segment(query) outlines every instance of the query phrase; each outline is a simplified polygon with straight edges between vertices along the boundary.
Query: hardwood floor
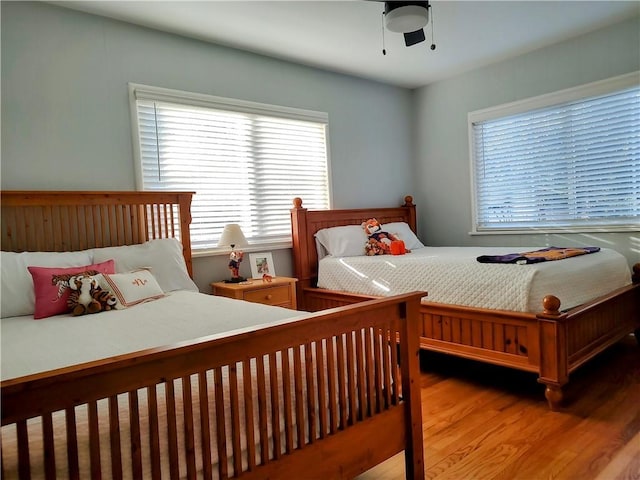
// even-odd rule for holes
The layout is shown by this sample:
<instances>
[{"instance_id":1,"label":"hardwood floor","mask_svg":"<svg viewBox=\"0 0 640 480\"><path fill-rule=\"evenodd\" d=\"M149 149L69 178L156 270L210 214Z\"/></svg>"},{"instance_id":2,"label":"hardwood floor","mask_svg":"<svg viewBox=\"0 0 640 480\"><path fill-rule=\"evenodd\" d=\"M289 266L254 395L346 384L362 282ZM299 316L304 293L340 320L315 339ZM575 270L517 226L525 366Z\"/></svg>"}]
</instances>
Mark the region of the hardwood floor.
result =
<instances>
[{"instance_id":1,"label":"hardwood floor","mask_svg":"<svg viewBox=\"0 0 640 480\"><path fill-rule=\"evenodd\" d=\"M566 389L567 403L561 412L551 412L544 397L544 387L536 382L536 375L427 352L422 352L422 403L426 478L433 480L465 480L469 479L532 480L544 479L587 480L640 479L640 347L631 335L573 373ZM404 479L404 458L402 453L360 476L357 480L388 479Z\"/></svg>"}]
</instances>

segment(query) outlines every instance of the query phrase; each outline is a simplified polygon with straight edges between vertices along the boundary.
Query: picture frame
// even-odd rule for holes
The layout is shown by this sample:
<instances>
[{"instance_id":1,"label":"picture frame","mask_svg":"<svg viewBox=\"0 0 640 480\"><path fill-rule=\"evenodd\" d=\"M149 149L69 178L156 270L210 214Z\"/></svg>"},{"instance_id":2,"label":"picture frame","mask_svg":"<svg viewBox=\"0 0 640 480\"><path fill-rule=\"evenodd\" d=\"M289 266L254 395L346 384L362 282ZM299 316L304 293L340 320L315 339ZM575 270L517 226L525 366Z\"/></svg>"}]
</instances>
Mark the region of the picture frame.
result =
<instances>
[{"instance_id":1,"label":"picture frame","mask_svg":"<svg viewBox=\"0 0 640 480\"><path fill-rule=\"evenodd\" d=\"M272 277L276 276L274 264L272 254L271 252L260 252L256 253L249 253L252 278L261 278L265 275L269 275Z\"/></svg>"}]
</instances>

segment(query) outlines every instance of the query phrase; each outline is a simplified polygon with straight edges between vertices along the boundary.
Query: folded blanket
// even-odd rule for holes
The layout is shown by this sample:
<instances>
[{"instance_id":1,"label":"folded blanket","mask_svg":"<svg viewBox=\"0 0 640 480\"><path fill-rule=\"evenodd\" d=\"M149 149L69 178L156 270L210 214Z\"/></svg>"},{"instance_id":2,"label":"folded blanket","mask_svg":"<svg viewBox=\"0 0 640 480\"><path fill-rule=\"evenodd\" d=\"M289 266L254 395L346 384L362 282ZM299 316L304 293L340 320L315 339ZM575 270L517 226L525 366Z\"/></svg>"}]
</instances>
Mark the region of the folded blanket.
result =
<instances>
[{"instance_id":1,"label":"folded blanket","mask_svg":"<svg viewBox=\"0 0 640 480\"><path fill-rule=\"evenodd\" d=\"M477 257L477 261L481 263L505 263L528 264L557 260L568 258L575 256L592 253L599 251L600 247L550 247L530 252L508 254L504 255L484 255Z\"/></svg>"}]
</instances>

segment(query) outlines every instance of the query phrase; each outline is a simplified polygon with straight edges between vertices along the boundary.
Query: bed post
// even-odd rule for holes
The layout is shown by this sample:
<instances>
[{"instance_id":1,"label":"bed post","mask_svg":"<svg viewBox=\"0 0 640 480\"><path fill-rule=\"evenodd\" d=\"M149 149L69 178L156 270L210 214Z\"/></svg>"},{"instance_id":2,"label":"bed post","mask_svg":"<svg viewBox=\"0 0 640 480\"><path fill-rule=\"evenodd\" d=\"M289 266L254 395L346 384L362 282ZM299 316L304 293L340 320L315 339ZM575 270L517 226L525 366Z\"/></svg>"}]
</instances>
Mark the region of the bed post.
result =
<instances>
[{"instance_id":1,"label":"bed post","mask_svg":"<svg viewBox=\"0 0 640 480\"><path fill-rule=\"evenodd\" d=\"M180 222L180 238L183 248L183 255L185 258L187 270L191 278L193 278L193 266L191 250L191 246L190 225L192 221L191 212L192 195L196 192L189 192L187 193L182 193L178 194ZM184 234L183 232L187 232L189 234Z\"/></svg>"},{"instance_id":2,"label":"bed post","mask_svg":"<svg viewBox=\"0 0 640 480\"><path fill-rule=\"evenodd\" d=\"M413 196L407 195L404 199L405 203L401 206L408 210L408 222L407 222L412 230L417 233L417 226L416 207L413 201Z\"/></svg>"},{"instance_id":3,"label":"bed post","mask_svg":"<svg viewBox=\"0 0 640 480\"><path fill-rule=\"evenodd\" d=\"M307 243L303 240L306 238L307 222L307 209L302 207L302 198L296 197L293 201L294 208L291 209L293 256L294 271L298 281L296 284L298 304L298 310L306 310L305 297L303 293L304 289L312 286L312 274L310 270L312 263L309 257L310 253Z\"/></svg>"},{"instance_id":4,"label":"bed post","mask_svg":"<svg viewBox=\"0 0 640 480\"><path fill-rule=\"evenodd\" d=\"M561 301L553 295L548 295L543 300L544 311L537 315L539 327L540 355L540 375L537 381L546 385L545 396L552 411L559 410L563 397L562 387L568 382L568 356L566 315L561 314L560 309Z\"/></svg>"},{"instance_id":5,"label":"bed post","mask_svg":"<svg viewBox=\"0 0 640 480\"><path fill-rule=\"evenodd\" d=\"M422 416L421 407L420 382L420 355L419 336L420 302L406 302L400 305L403 310L400 315L405 319L401 324L400 331L401 338L400 347L400 363L403 392L408 392L408 396L403 394L405 409L405 433L406 437L405 458L405 479L424 479L425 475Z\"/></svg>"},{"instance_id":6,"label":"bed post","mask_svg":"<svg viewBox=\"0 0 640 480\"><path fill-rule=\"evenodd\" d=\"M640 284L640 263L635 263L632 268L633 273L632 276L632 284ZM636 322L637 327L635 328L634 333L637 342L640 347L640 314L639 312ZM640 289L637 293L637 305L640 305Z\"/></svg>"}]
</instances>

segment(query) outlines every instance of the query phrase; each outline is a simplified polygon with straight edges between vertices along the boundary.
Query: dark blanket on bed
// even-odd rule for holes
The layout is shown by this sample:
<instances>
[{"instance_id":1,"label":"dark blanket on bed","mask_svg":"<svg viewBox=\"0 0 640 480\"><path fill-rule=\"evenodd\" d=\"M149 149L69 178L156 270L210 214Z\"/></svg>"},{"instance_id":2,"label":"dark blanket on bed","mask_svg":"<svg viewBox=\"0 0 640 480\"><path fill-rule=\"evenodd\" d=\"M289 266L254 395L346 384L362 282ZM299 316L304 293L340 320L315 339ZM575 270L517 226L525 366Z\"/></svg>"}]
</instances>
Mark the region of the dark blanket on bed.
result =
<instances>
[{"instance_id":1,"label":"dark blanket on bed","mask_svg":"<svg viewBox=\"0 0 640 480\"><path fill-rule=\"evenodd\" d=\"M599 251L601 247L550 247L534 251L521 253L514 253L503 255L484 255L477 257L477 261L481 263L506 263L529 264L568 258L575 256L592 253Z\"/></svg>"}]
</instances>

